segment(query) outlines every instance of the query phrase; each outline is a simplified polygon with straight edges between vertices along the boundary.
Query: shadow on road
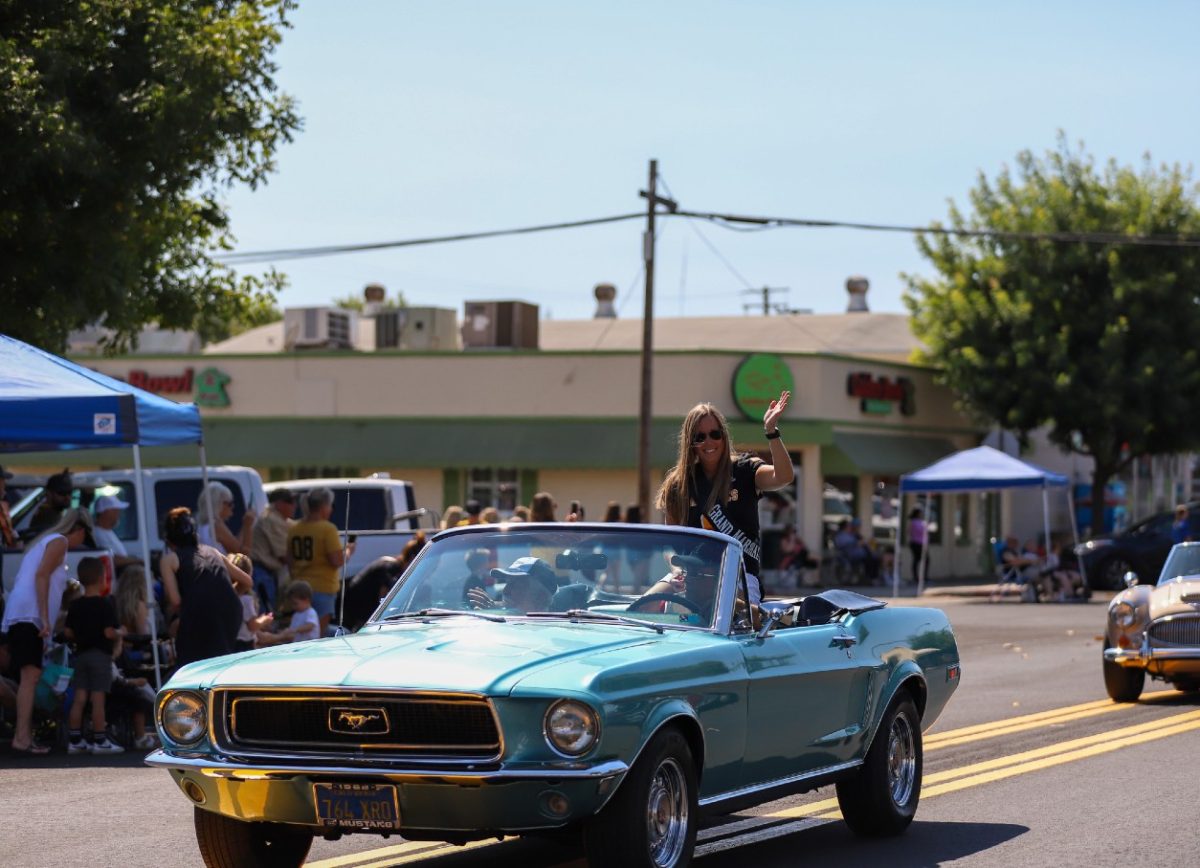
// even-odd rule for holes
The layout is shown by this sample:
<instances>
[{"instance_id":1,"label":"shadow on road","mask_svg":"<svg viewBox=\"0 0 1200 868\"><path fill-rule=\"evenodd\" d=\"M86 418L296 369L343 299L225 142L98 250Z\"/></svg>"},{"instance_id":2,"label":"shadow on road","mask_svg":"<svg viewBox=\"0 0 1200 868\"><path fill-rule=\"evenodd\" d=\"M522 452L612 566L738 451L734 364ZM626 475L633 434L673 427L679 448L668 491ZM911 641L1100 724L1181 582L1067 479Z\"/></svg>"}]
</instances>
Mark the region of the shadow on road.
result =
<instances>
[{"instance_id":1,"label":"shadow on road","mask_svg":"<svg viewBox=\"0 0 1200 868\"><path fill-rule=\"evenodd\" d=\"M744 865L749 853L753 852L753 864L782 865L801 864L808 868L835 866L839 868L877 868L883 864L891 868L933 868L980 853L1012 840L1029 831L1028 827L1016 824L933 822L915 821L905 834L897 838L867 839L855 837L844 823L836 822L804 830L796 834L753 845L753 849L740 848L705 858L698 863L709 867Z\"/></svg>"}]
</instances>

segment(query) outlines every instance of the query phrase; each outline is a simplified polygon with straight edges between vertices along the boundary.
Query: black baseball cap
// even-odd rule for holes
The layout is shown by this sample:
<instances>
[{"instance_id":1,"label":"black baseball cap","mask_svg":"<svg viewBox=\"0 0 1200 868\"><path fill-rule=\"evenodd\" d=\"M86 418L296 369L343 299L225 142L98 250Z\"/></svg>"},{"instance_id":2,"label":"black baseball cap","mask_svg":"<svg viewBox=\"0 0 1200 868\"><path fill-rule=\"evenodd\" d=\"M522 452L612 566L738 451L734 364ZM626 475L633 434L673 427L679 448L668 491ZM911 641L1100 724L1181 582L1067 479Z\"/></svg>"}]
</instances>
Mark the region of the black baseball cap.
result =
<instances>
[{"instance_id":1,"label":"black baseball cap","mask_svg":"<svg viewBox=\"0 0 1200 868\"><path fill-rule=\"evenodd\" d=\"M70 495L74 487L72 478L68 468L64 468L62 472L51 475L48 479L45 488L53 493L61 495Z\"/></svg>"},{"instance_id":2,"label":"black baseball cap","mask_svg":"<svg viewBox=\"0 0 1200 868\"><path fill-rule=\"evenodd\" d=\"M489 572L493 578L510 581L528 578L538 581L552 594L558 589L559 581L557 574L545 561L534 557L522 557L513 562L508 568L494 568Z\"/></svg>"}]
</instances>

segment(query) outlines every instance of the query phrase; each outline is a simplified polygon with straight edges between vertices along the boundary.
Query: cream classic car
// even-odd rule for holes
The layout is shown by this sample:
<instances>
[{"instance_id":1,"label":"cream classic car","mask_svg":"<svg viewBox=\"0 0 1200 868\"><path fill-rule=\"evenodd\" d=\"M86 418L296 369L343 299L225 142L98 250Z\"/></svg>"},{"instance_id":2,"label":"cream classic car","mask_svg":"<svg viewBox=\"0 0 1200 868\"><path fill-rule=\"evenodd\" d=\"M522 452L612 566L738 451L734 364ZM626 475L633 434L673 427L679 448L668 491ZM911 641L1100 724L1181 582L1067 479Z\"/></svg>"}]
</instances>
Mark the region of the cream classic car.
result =
<instances>
[{"instance_id":1,"label":"cream classic car","mask_svg":"<svg viewBox=\"0 0 1200 868\"><path fill-rule=\"evenodd\" d=\"M1200 541L1176 544L1171 550L1155 585L1141 585L1135 573L1126 573L1126 589L1117 595L1109 605L1103 655L1103 671L1107 694L1116 702L1134 702L1140 697L1147 672L1153 678L1170 682L1180 690L1200 690Z\"/></svg>"}]
</instances>

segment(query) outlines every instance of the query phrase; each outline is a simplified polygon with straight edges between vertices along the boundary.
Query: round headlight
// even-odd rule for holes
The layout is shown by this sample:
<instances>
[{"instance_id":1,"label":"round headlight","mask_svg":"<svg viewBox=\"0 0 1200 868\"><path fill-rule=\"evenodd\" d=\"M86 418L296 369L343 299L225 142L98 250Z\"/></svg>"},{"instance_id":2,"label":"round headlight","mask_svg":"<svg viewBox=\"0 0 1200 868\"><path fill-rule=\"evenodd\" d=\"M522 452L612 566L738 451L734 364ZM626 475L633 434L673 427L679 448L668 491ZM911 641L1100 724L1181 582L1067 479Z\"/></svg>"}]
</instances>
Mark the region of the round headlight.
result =
<instances>
[{"instance_id":1,"label":"round headlight","mask_svg":"<svg viewBox=\"0 0 1200 868\"><path fill-rule=\"evenodd\" d=\"M1128 628L1134 624L1136 617L1136 611L1133 606L1125 602L1121 602L1112 608L1110 615L1115 624L1123 628Z\"/></svg>"},{"instance_id":2,"label":"round headlight","mask_svg":"<svg viewBox=\"0 0 1200 868\"><path fill-rule=\"evenodd\" d=\"M560 753L572 757L580 756L588 751L597 743L599 736L599 721L596 712L586 704L572 700L561 700L550 707L546 714L544 730L546 739L551 748Z\"/></svg>"},{"instance_id":3,"label":"round headlight","mask_svg":"<svg viewBox=\"0 0 1200 868\"><path fill-rule=\"evenodd\" d=\"M199 741L204 736L207 726L207 716L204 699L196 693L182 691L170 695L160 707L159 719L162 732L171 742L181 745L189 745Z\"/></svg>"}]
</instances>

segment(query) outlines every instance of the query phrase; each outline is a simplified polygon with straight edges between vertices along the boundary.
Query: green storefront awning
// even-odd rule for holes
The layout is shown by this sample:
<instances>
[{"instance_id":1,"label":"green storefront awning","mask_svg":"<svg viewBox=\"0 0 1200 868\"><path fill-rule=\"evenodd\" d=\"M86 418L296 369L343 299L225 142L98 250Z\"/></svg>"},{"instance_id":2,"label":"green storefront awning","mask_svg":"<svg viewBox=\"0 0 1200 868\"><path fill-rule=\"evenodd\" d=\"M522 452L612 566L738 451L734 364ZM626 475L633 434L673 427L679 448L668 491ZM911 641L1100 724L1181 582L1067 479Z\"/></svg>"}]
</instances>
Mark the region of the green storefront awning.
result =
<instances>
[{"instance_id":1,"label":"green storefront awning","mask_svg":"<svg viewBox=\"0 0 1200 868\"><path fill-rule=\"evenodd\" d=\"M868 434L855 432L833 431L833 445L822 450L822 474L827 475L862 475L897 476L920 469L956 451L956 447L949 441L939 438L905 436L901 434Z\"/></svg>"},{"instance_id":2,"label":"green storefront awning","mask_svg":"<svg viewBox=\"0 0 1200 868\"><path fill-rule=\"evenodd\" d=\"M253 466L335 465L421 468L474 467L522 467L544 469L629 469L637 466L638 426L635 418L315 418L311 419L223 417L208 416L202 420L208 459L215 464L241 464ZM678 419L654 419L651 431L651 466L671 467L677 459ZM833 441L828 423L796 421L782 425L789 449L808 444L823 446ZM196 448L162 447L143 451L143 461L149 466L194 465L197 460ZM766 449L761 423L733 422L730 427L737 448ZM80 465L127 466L128 452L105 449L80 453L77 460ZM28 464L62 464L61 454L31 453L21 457Z\"/></svg>"}]
</instances>

